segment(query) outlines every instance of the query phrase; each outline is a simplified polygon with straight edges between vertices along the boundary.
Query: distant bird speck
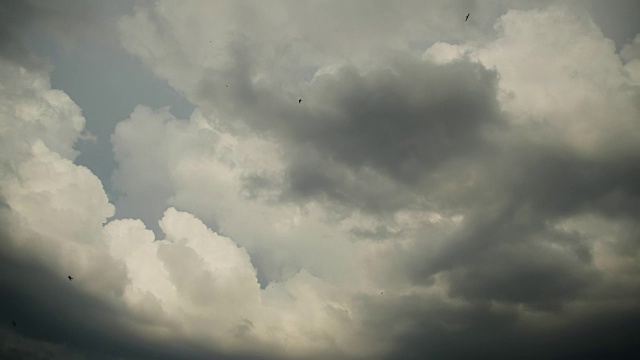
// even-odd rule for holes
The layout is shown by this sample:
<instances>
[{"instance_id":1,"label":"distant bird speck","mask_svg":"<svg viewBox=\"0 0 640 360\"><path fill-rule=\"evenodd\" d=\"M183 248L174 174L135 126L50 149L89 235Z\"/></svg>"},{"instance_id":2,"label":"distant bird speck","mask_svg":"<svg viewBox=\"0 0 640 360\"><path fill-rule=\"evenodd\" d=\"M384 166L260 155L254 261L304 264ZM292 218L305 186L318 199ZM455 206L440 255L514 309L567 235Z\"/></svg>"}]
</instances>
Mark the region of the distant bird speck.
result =
<instances>
[{"instance_id":1,"label":"distant bird speck","mask_svg":"<svg viewBox=\"0 0 640 360\"><path fill-rule=\"evenodd\" d=\"M12 324L14 328L18 326L17 325L15 321L12 321Z\"/></svg>"},{"instance_id":2,"label":"distant bird speck","mask_svg":"<svg viewBox=\"0 0 640 360\"><path fill-rule=\"evenodd\" d=\"M228 87L228 85L225 86Z\"/></svg>"},{"instance_id":3,"label":"distant bird speck","mask_svg":"<svg viewBox=\"0 0 640 360\"><path fill-rule=\"evenodd\" d=\"M299 103L303 102L302 101L302 99L299 99Z\"/></svg>"},{"instance_id":4,"label":"distant bird speck","mask_svg":"<svg viewBox=\"0 0 640 360\"><path fill-rule=\"evenodd\" d=\"M469 12L465 19L465 23L468 19L470 14Z\"/></svg>"},{"instance_id":5,"label":"distant bird speck","mask_svg":"<svg viewBox=\"0 0 640 360\"><path fill-rule=\"evenodd\" d=\"M68 278L71 282L74 278L73 277L69 275Z\"/></svg>"}]
</instances>

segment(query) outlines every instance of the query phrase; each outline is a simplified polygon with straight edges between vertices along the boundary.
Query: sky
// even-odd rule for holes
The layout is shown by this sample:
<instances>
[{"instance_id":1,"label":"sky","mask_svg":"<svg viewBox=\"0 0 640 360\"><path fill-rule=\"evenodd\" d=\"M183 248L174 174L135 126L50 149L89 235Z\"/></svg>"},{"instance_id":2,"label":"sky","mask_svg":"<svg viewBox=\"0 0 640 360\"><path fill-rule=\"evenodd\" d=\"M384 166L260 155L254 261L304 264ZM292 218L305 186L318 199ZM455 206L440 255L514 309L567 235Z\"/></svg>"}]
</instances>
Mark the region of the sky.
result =
<instances>
[{"instance_id":1,"label":"sky","mask_svg":"<svg viewBox=\"0 0 640 360\"><path fill-rule=\"evenodd\" d=\"M265 359L640 359L640 20L640 2L634 0L338 1L141 1L0 0L0 359Z\"/></svg>"}]
</instances>

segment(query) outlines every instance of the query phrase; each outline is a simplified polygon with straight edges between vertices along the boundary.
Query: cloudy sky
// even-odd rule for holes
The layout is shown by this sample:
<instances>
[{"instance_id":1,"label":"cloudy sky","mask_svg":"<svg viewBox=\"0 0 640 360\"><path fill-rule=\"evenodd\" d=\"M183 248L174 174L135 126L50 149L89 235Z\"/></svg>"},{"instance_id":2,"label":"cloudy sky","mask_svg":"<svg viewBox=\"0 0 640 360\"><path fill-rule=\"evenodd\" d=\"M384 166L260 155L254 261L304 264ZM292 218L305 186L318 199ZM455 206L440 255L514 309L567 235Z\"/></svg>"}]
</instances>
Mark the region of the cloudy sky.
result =
<instances>
[{"instance_id":1,"label":"cloudy sky","mask_svg":"<svg viewBox=\"0 0 640 360\"><path fill-rule=\"evenodd\" d=\"M368 1L141 1L1 0L0 17L0 358L5 359L596 359L639 358L640 296L640 26L638 1L504 1L498 0Z\"/></svg>"}]
</instances>

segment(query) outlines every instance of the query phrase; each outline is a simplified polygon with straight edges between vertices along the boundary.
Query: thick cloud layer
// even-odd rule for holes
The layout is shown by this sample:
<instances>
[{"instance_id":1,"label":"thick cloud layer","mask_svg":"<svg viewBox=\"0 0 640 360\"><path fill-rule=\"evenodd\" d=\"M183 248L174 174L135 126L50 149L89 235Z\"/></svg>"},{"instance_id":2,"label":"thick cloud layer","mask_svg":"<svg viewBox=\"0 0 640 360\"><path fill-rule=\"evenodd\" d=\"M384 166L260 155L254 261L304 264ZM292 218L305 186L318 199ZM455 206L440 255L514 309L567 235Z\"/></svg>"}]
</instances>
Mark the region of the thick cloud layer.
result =
<instances>
[{"instance_id":1,"label":"thick cloud layer","mask_svg":"<svg viewBox=\"0 0 640 360\"><path fill-rule=\"evenodd\" d=\"M96 7L89 4L66 0L58 0L53 2L38 0L3 0L0 4L0 55L4 60L13 62L32 69L47 67L47 61L36 56L33 48L29 46L37 36L43 34L51 40L55 39L58 43L67 49L75 45L79 38L100 34L104 38L108 38L104 30L108 26L97 13ZM93 36L94 41L103 42L99 36Z\"/></svg>"},{"instance_id":2,"label":"thick cloud layer","mask_svg":"<svg viewBox=\"0 0 640 360\"><path fill-rule=\"evenodd\" d=\"M222 358L371 359L528 358L631 358L640 355L634 332L640 324L640 170L640 98L639 35L619 49L604 34L589 12L573 3L535 8L529 2L518 2L515 9L459 2L408 3L398 7L374 2L352 5L335 2L261 2L181 3L162 1L139 4L119 21L122 45L198 108L186 119L175 118L168 109L140 106L118 124L110 140L118 166L111 183L120 196L110 205L99 178L73 161L86 122L79 107L63 92L51 88L47 71L23 68L15 59L0 61L0 89L1 233L0 241L2 302L0 310L7 325L2 328L2 358Z\"/></svg>"}]
</instances>

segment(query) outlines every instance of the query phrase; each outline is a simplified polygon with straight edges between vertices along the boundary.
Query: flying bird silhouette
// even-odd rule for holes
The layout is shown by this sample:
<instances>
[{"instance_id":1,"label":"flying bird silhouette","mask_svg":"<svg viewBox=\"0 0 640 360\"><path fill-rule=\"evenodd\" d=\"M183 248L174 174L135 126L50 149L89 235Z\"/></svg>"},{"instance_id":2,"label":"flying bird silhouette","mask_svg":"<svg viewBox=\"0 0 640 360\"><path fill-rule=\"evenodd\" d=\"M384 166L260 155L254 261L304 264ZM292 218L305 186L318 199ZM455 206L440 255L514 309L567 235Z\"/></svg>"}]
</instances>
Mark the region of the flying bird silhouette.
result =
<instances>
[{"instance_id":1,"label":"flying bird silhouette","mask_svg":"<svg viewBox=\"0 0 640 360\"><path fill-rule=\"evenodd\" d=\"M302 99L299 99L299 103L303 102L302 101Z\"/></svg>"},{"instance_id":2,"label":"flying bird silhouette","mask_svg":"<svg viewBox=\"0 0 640 360\"><path fill-rule=\"evenodd\" d=\"M470 14L469 12L465 19L465 23L468 19Z\"/></svg>"},{"instance_id":3,"label":"flying bird silhouette","mask_svg":"<svg viewBox=\"0 0 640 360\"><path fill-rule=\"evenodd\" d=\"M18 326L17 325L15 321L12 321L12 324L14 328Z\"/></svg>"},{"instance_id":4,"label":"flying bird silhouette","mask_svg":"<svg viewBox=\"0 0 640 360\"><path fill-rule=\"evenodd\" d=\"M69 281L72 281L74 278L73 277L69 275L68 277Z\"/></svg>"}]
</instances>

